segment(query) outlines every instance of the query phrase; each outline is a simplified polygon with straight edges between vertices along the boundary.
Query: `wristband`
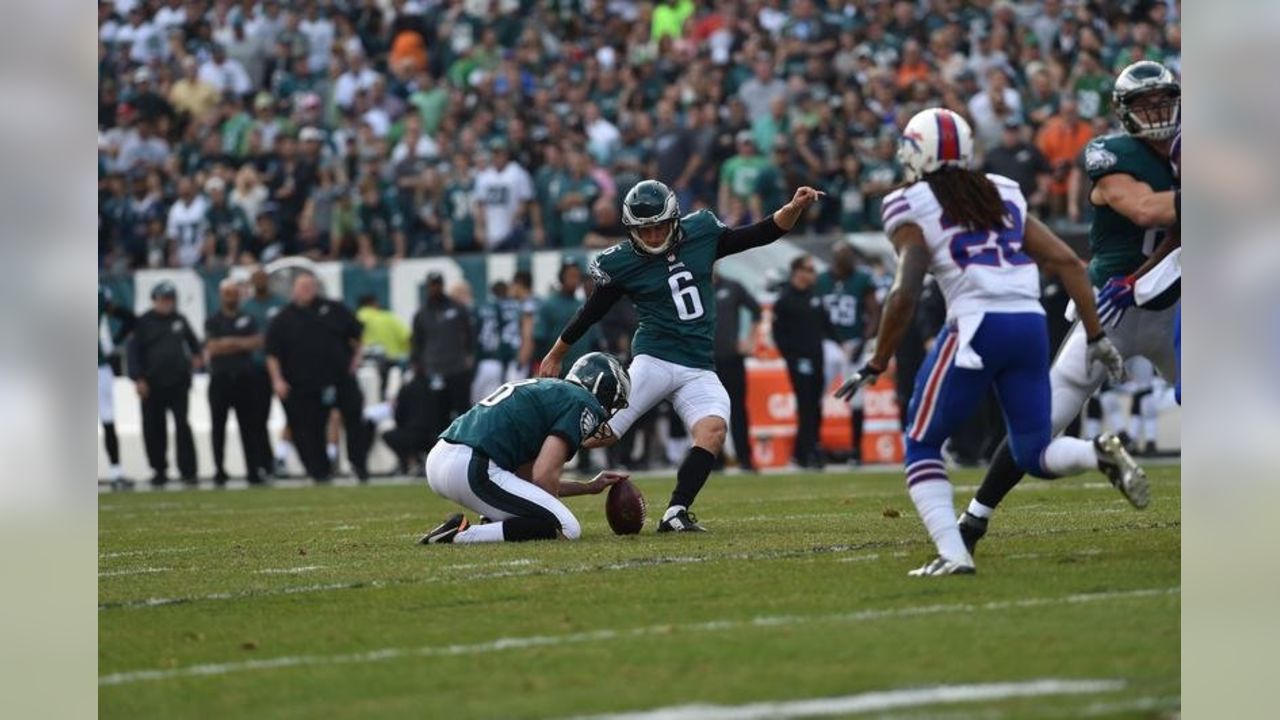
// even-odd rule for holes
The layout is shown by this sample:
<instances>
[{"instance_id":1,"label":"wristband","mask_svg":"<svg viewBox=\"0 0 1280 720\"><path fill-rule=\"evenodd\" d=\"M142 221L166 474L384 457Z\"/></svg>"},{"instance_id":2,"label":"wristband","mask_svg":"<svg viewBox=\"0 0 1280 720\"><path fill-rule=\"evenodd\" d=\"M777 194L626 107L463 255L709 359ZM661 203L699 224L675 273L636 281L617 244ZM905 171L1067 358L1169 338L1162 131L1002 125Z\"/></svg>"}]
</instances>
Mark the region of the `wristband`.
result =
<instances>
[{"instance_id":1,"label":"wristband","mask_svg":"<svg viewBox=\"0 0 1280 720\"><path fill-rule=\"evenodd\" d=\"M1106 337L1106 332L1102 331L1097 335L1091 338L1087 338L1087 344L1092 344Z\"/></svg>"}]
</instances>

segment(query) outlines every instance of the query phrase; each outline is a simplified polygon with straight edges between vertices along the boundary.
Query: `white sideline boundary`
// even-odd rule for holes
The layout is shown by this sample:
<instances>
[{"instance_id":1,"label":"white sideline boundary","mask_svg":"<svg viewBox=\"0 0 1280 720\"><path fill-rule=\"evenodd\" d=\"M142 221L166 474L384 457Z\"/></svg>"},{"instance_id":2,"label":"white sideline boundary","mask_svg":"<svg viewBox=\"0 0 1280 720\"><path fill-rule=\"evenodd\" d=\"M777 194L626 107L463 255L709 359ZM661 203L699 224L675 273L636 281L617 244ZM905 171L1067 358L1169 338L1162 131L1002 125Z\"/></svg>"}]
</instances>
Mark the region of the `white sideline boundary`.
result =
<instances>
[{"instance_id":1,"label":"white sideline boundary","mask_svg":"<svg viewBox=\"0 0 1280 720\"><path fill-rule=\"evenodd\" d=\"M476 655L542 647L556 647L621 639L666 636L680 632L714 632L830 622L849 624L953 613L982 612L1164 596L1180 593L1180 587L1169 587L1048 597L974 604L964 603L859 611L847 613L801 616L789 615L765 616L744 620L719 620L683 625L666 624L621 630L605 629L568 634L501 638L481 643L405 648L386 648L357 653L287 656L257 660L204 664L166 669L133 670L99 676L98 686L116 686L143 682L198 677L213 677L242 672L298 667L369 663L401 659Z\"/></svg>"},{"instance_id":2,"label":"white sideline boundary","mask_svg":"<svg viewBox=\"0 0 1280 720\"><path fill-rule=\"evenodd\" d=\"M702 704L682 705L643 711L586 716L580 716L575 720L780 720L878 712L943 704L999 700L1054 695L1107 693L1121 690L1126 684L1119 680L1077 680L1047 678L1028 681L939 686L883 691L875 691L845 696L790 701L762 702L733 706Z\"/></svg>"}]
</instances>

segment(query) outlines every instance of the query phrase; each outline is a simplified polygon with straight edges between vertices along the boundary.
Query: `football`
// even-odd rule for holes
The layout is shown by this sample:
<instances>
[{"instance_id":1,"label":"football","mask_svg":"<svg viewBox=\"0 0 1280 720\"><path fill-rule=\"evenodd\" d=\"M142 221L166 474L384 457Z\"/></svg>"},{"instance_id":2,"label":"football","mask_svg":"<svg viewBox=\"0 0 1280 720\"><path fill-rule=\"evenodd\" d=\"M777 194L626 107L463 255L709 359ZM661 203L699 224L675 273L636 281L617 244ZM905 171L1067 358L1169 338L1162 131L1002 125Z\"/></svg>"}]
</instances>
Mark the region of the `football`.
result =
<instances>
[{"instance_id":1,"label":"football","mask_svg":"<svg viewBox=\"0 0 1280 720\"><path fill-rule=\"evenodd\" d=\"M613 532L618 535L638 534L642 530L646 517L646 503L640 490L629 480L624 480L610 487L606 498L605 512L608 523Z\"/></svg>"}]
</instances>

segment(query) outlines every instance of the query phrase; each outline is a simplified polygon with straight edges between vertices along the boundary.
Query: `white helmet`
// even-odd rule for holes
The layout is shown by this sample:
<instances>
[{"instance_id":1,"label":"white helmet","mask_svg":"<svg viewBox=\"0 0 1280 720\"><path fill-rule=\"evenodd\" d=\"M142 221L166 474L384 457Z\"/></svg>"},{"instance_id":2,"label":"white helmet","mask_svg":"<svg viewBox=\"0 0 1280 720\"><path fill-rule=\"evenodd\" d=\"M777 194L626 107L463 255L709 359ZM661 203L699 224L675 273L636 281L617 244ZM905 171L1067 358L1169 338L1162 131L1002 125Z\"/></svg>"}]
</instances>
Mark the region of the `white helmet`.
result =
<instances>
[{"instance_id":1,"label":"white helmet","mask_svg":"<svg viewBox=\"0 0 1280 720\"><path fill-rule=\"evenodd\" d=\"M925 175L946 166L969 168L972 163L974 152L973 134L968 124L959 114L943 108L932 108L916 113L904 128L897 152L897 158L904 168L907 182L917 182Z\"/></svg>"}]
</instances>

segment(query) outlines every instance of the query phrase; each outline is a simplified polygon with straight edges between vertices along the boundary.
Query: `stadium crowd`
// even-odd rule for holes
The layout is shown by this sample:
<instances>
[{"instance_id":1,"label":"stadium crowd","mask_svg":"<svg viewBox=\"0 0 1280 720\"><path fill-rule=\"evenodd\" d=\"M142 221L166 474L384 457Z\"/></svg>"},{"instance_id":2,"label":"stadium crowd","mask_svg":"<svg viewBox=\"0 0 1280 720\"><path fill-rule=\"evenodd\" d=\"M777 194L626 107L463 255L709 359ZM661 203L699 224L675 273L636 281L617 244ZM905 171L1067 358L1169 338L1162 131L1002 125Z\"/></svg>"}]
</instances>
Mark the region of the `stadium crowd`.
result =
<instances>
[{"instance_id":1,"label":"stadium crowd","mask_svg":"<svg viewBox=\"0 0 1280 720\"><path fill-rule=\"evenodd\" d=\"M1116 69L1143 57L1180 67L1179 3L1155 0L1008 2L1004 0L635 2L628 0L300 0L99 0L99 263L106 272L145 267L220 267L295 255L376 265L436 253L603 245L622 235L617 205L625 191L643 177L658 177L678 191L683 207L712 206L729 225L757 218L802 183L820 187L832 198L803 221L806 230L831 233L878 229L879 197L901 177L893 156L896 132L917 109L938 104L963 114L976 130L988 167L1017 179L1041 216L1073 222L1088 214L1076 159L1087 139L1111 127L1109 86Z\"/></svg>"}]
</instances>

